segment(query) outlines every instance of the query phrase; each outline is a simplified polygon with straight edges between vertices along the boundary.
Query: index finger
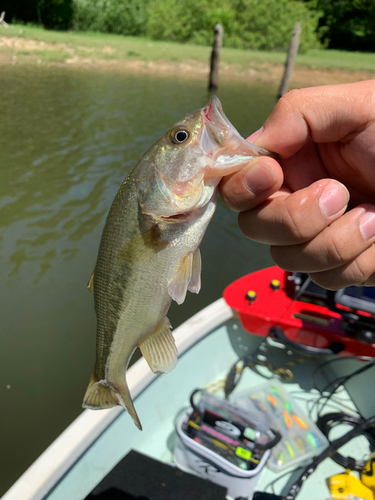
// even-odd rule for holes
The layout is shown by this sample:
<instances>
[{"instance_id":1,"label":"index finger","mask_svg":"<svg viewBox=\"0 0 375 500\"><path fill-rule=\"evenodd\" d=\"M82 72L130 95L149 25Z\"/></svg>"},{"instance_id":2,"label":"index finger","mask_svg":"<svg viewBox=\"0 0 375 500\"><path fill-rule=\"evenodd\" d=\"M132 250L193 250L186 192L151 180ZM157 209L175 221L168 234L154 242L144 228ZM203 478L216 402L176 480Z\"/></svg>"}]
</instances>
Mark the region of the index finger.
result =
<instances>
[{"instance_id":1,"label":"index finger","mask_svg":"<svg viewBox=\"0 0 375 500\"><path fill-rule=\"evenodd\" d=\"M254 144L277 153L283 158L288 158L297 152L310 138L317 143L326 143L339 141L347 142L357 133L362 131L367 123L375 119L375 80L356 82L357 83L306 88L288 92L280 99L264 124L262 133L254 140Z\"/></svg>"}]
</instances>

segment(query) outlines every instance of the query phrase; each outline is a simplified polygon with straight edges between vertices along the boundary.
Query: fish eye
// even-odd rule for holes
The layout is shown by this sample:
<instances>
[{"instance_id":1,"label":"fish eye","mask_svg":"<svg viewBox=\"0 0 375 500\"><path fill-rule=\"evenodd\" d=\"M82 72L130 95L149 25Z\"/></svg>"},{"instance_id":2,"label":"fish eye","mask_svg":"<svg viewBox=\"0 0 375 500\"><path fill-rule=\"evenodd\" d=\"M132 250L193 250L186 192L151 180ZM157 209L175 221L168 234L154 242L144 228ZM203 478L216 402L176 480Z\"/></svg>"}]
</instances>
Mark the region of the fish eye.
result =
<instances>
[{"instance_id":1,"label":"fish eye","mask_svg":"<svg viewBox=\"0 0 375 500\"><path fill-rule=\"evenodd\" d=\"M181 144L185 142L189 139L190 135L188 129L179 128L174 130L173 130L171 134L171 139L174 144Z\"/></svg>"}]
</instances>

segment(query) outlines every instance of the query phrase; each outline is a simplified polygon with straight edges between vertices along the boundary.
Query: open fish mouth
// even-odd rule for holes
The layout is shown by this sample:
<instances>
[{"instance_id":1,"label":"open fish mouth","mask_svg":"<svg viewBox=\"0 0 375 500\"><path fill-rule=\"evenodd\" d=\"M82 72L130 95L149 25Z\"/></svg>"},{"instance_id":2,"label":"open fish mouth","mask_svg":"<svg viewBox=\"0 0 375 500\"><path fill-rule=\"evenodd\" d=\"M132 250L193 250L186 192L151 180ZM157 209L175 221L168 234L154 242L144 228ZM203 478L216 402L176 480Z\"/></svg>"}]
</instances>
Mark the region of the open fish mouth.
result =
<instances>
[{"instance_id":1,"label":"open fish mouth","mask_svg":"<svg viewBox=\"0 0 375 500\"><path fill-rule=\"evenodd\" d=\"M220 101L217 96L214 95L208 103L202 110L202 116L206 124L210 124L215 127L223 127L230 129L235 130L233 126L226 116L224 112Z\"/></svg>"},{"instance_id":2,"label":"open fish mouth","mask_svg":"<svg viewBox=\"0 0 375 500\"><path fill-rule=\"evenodd\" d=\"M245 140L235 128L226 116L223 110L220 100L214 95L207 105L201 109L201 113L203 124L203 128L201 138L201 146L205 153L211 157L211 164L208 164L205 173L207 178L217 176L225 176L239 170L254 157L261 156L270 156L270 152L264 149L258 147Z\"/></svg>"},{"instance_id":3,"label":"open fish mouth","mask_svg":"<svg viewBox=\"0 0 375 500\"><path fill-rule=\"evenodd\" d=\"M227 149L233 149L233 154L239 155L241 152L250 156L271 155L268 151L257 147L245 140L233 125L224 113L221 102L217 96L212 96L211 100L208 103L201 111L203 121L206 129L217 149L218 145Z\"/></svg>"}]
</instances>

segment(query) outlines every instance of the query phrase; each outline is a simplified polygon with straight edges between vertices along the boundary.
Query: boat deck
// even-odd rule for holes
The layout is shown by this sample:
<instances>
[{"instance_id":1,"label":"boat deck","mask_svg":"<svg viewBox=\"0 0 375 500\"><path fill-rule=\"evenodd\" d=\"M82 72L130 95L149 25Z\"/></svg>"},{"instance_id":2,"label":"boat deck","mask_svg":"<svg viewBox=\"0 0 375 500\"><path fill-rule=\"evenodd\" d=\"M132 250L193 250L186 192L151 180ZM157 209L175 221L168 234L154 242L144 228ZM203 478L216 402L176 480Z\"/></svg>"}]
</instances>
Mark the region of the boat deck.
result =
<instances>
[{"instance_id":1,"label":"boat deck","mask_svg":"<svg viewBox=\"0 0 375 500\"><path fill-rule=\"evenodd\" d=\"M270 346L263 351L258 349L262 339L245 333L237 319L232 318L209 333L183 353L176 368L173 373L156 377L135 399L135 406L143 426L143 433L137 430L128 414L116 408L118 414L108 428L104 430L57 484L44 498L50 500L83 500L112 468L132 449L168 463L173 463L173 456L176 421L189 406L189 397L193 389L205 387L226 375L230 367L241 355L256 352L278 367L302 357L286 350ZM315 369L329 358L310 358L290 368L294 374L293 382L281 382L303 410L308 414L312 401L318 397L319 393L311 388L311 376ZM326 483L326 477L343 472L342 468L327 458L308 480L298 497L302 500L328 499L330 495ZM241 391L264 382L273 375L264 367L258 369L246 370L236 391ZM363 458L363 451L369 449L366 438L358 437L341 449L344 454L359 458ZM341 390L327 407L328 411L343 410L353 406L353 400L345 390ZM265 466L260 473L256 490L263 490L282 474L277 474ZM281 494L286 492L296 473L281 476L274 486L274 491ZM321 385L333 373L328 371L319 374ZM335 428L336 437L347 431L348 427ZM369 398L362 395L359 399L369 407ZM343 363L334 363L328 366L329 370ZM365 413L372 413L370 406ZM372 407L374 398L370 398ZM268 487L267 492L273 491Z\"/></svg>"}]
</instances>

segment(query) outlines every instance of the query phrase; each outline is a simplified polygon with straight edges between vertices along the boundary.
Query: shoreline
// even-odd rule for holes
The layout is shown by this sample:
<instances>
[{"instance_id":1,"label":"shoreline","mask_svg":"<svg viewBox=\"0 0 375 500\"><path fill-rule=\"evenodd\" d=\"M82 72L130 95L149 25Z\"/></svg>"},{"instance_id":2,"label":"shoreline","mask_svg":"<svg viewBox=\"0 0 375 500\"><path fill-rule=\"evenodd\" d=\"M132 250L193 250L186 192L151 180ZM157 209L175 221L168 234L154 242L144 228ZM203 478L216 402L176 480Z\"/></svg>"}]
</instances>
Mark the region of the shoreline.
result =
<instances>
[{"instance_id":1,"label":"shoreline","mask_svg":"<svg viewBox=\"0 0 375 500\"><path fill-rule=\"evenodd\" d=\"M173 61L164 59L148 60L136 57L115 57L115 50L110 46L104 46L99 52L94 47L80 46L75 48L63 43L51 43L25 38L2 35L0 39L0 66L7 65L50 66L119 72L127 72L192 79L208 79L209 64L195 59L187 59L183 61ZM375 78L375 71L357 71L353 70L312 68L296 64L292 74L289 87L294 88L330 84L347 83ZM259 82L269 85L279 85L285 65L276 63L255 61L248 65L221 61L220 66L220 80L227 81L233 80Z\"/></svg>"}]
</instances>

